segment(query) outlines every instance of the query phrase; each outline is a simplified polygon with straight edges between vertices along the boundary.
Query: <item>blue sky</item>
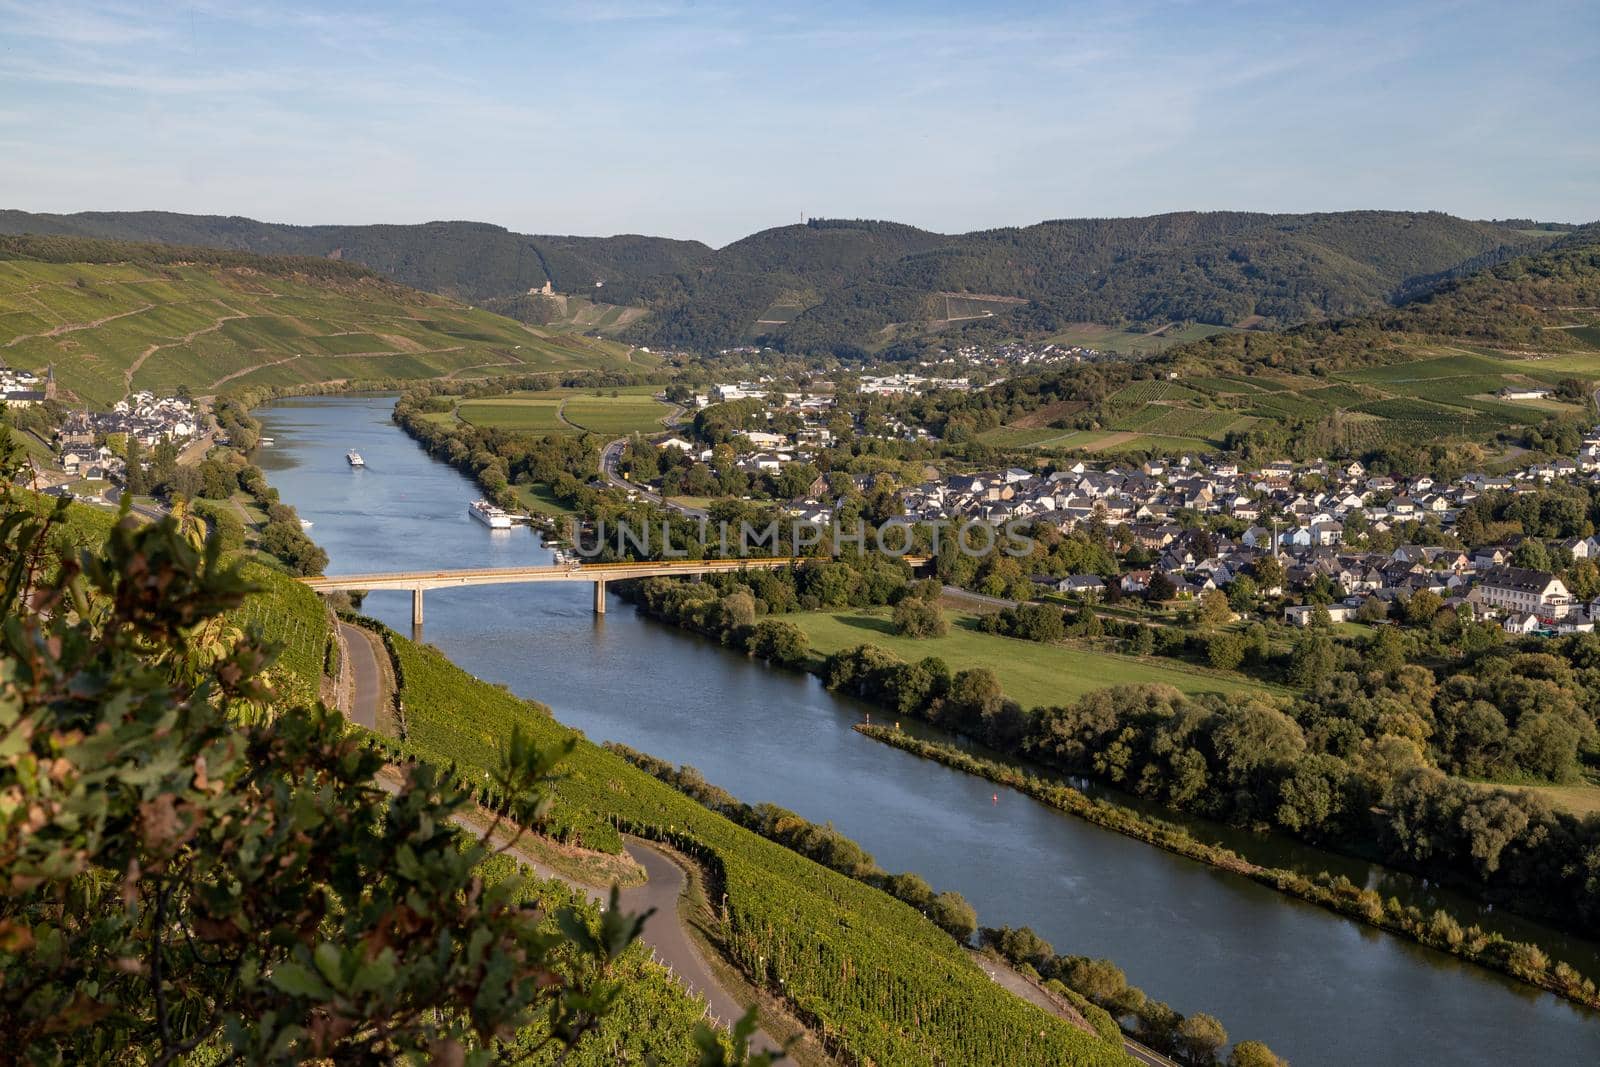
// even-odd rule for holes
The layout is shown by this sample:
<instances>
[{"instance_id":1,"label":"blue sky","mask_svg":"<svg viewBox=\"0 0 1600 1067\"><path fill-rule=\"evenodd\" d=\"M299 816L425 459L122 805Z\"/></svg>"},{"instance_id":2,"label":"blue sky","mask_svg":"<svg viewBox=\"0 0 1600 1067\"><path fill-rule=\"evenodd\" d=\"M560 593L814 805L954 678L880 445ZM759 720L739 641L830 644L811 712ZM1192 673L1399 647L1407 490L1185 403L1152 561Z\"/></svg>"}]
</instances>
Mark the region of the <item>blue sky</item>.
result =
<instances>
[{"instance_id":1,"label":"blue sky","mask_svg":"<svg viewBox=\"0 0 1600 1067\"><path fill-rule=\"evenodd\" d=\"M0 206L45 211L155 208L302 223L477 219L536 233L653 233L721 243L808 215L890 218L949 232L1075 216L1134 215L1181 209L1328 210L1369 207L1443 210L1472 217L1526 216L1574 221L1600 216L1600 2L1355 2L895 3L731 3L667 0L431 5L209 0L188 4L0 0Z\"/></svg>"}]
</instances>

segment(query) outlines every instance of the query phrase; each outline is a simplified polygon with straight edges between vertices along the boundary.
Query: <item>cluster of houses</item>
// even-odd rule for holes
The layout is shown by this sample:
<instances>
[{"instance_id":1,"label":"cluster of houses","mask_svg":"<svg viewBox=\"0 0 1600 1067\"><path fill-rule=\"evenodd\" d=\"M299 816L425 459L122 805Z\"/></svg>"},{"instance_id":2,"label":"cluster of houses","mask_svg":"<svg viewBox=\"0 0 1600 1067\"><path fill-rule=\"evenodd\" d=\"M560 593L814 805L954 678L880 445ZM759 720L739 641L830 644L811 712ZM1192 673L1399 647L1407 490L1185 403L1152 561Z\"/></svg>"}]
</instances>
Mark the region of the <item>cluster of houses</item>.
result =
<instances>
[{"instance_id":1,"label":"cluster of houses","mask_svg":"<svg viewBox=\"0 0 1600 1067\"><path fill-rule=\"evenodd\" d=\"M946 354L942 362L971 367L1040 369L1101 360L1107 357L1096 349L1083 346L1046 342L1009 342L995 345L963 345ZM930 362L922 365L929 366L938 365Z\"/></svg>"},{"instance_id":2,"label":"cluster of houses","mask_svg":"<svg viewBox=\"0 0 1600 1067\"><path fill-rule=\"evenodd\" d=\"M887 395L905 395L947 390L968 391L973 387L970 377L936 377L914 373L898 373L885 376L864 376L859 380L858 391L864 394Z\"/></svg>"},{"instance_id":3,"label":"cluster of houses","mask_svg":"<svg viewBox=\"0 0 1600 1067\"><path fill-rule=\"evenodd\" d=\"M0 400L9 406L21 408L29 407L55 398L56 389L52 367L42 376L33 371L0 365Z\"/></svg>"},{"instance_id":4,"label":"cluster of houses","mask_svg":"<svg viewBox=\"0 0 1600 1067\"><path fill-rule=\"evenodd\" d=\"M747 431L737 436L734 440L736 468L750 474L779 471L787 463L807 461L815 455L815 450L831 443L833 434L825 428L817 426L792 435L761 431ZM715 450L678 436L672 436L656 443L659 449L677 451L688 455L700 462L710 464Z\"/></svg>"},{"instance_id":5,"label":"cluster of houses","mask_svg":"<svg viewBox=\"0 0 1600 1067\"><path fill-rule=\"evenodd\" d=\"M1321 575L1348 598L1326 608L1334 622L1354 619L1364 600L1404 601L1424 588L1442 597L1448 607L1465 605L1478 614L1500 618L1507 629L1519 633L1591 630L1600 607L1574 598L1555 574L1511 567L1512 546L1485 546L1468 551L1405 545L1386 553L1352 551L1343 545L1347 520L1375 533L1428 517L1448 531L1463 508L1484 492L1526 490L1580 474L1600 478L1600 433L1586 439L1578 458L1539 463L1504 477L1474 474L1444 484L1426 476L1404 479L1369 474L1359 462L1270 463L1247 471L1235 463L1187 458L1097 469L1082 463L1044 475L1020 468L949 476L905 489L901 496L911 519L976 520L999 525L1017 519L1050 523L1066 533L1092 522L1105 530L1125 526L1126 536L1153 555L1151 566L1121 575L1121 592L1142 594L1156 571L1166 575L1180 598L1223 587L1267 554L1277 557L1286 576L1281 588L1261 591L1273 595L1314 584ZM1104 593L1104 580L1094 575L1036 576L1036 582L1062 592L1091 597ZM1237 538L1177 523L1179 515L1229 517L1249 524ZM1574 559L1600 558L1600 539L1578 538L1561 545ZM1317 615L1315 605L1294 605L1285 610L1288 622L1306 625Z\"/></svg>"},{"instance_id":6,"label":"cluster of houses","mask_svg":"<svg viewBox=\"0 0 1600 1067\"><path fill-rule=\"evenodd\" d=\"M158 397L148 392L138 392L119 402L108 412L75 411L68 414L58 431L59 461L63 471L76 478L91 480L120 480L125 472L124 460L103 443L109 435L120 434L148 449L166 441L184 441L199 433L199 417L191 401L176 397Z\"/></svg>"}]
</instances>

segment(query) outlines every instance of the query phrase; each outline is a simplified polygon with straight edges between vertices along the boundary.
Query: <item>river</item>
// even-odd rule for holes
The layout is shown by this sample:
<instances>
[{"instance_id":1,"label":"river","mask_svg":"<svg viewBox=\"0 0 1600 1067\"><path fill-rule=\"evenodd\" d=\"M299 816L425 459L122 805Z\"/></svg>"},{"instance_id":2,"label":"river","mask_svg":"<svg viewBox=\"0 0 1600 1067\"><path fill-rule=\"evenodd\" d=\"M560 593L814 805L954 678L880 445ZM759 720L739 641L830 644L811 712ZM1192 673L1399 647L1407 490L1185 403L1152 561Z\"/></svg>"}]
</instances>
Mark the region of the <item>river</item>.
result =
<instances>
[{"instance_id":1,"label":"river","mask_svg":"<svg viewBox=\"0 0 1600 1067\"><path fill-rule=\"evenodd\" d=\"M749 802L770 801L834 825L869 849L885 869L916 871L939 890L956 889L974 904L984 925L1030 925L1062 952L1109 957L1149 994L1186 1013L1205 1010L1221 1019L1234 1039L1262 1039L1297 1066L1600 1062L1600 1018L1550 995L1051 810L1019 794L871 741L850 729L871 709L828 692L811 676L755 663L694 635L645 619L613 596L606 616L593 615L588 583L429 590L424 638L471 672L551 705L558 717L597 740L617 740L664 759L694 764L710 780ZM549 559L529 530L491 531L467 517L466 504L478 495L470 480L432 458L389 421L393 398L353 396L279 401L255 412L274 443L255 457L285 502L295 505L331 558L326 573L528 564ZM410 593L374 593L363 609L403 633L410 632ZM1557 954L1581 962L1594 960L1594 947L1578 941ZM343 455L352 447L364 455L366 470L350 470Z\"/></svg>"}]
</instances>

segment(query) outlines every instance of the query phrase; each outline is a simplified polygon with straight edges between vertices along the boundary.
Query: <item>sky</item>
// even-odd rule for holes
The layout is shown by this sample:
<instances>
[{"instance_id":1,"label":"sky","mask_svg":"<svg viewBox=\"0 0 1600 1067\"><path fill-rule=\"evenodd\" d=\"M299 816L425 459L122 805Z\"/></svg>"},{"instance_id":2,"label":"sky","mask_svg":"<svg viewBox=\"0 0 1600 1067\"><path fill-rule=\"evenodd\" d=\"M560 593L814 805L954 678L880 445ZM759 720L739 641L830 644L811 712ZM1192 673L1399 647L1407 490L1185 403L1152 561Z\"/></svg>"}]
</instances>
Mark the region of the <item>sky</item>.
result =
<instances>
[{"instance_id":1,"label":"sky","mask_svg":"<svg viewBox=\"0 0 1600 1067\"><path fill-rule=\"evenodd\" d=\"M966 2L726 3L698 0L416 4L229 0L140 4L115 0L0 0L0 207L39 211L163 209L307 224L474 219L529 233L647 233L724 244L757 230L817 216L887 218L949 233L1068 217L1140 215L1176 210L1436 209L1468 217L1587 221L1600 217L1600 2L1592 0L1321 2L1218 0L1035 4Z\"/></svg>"}]
</instances>

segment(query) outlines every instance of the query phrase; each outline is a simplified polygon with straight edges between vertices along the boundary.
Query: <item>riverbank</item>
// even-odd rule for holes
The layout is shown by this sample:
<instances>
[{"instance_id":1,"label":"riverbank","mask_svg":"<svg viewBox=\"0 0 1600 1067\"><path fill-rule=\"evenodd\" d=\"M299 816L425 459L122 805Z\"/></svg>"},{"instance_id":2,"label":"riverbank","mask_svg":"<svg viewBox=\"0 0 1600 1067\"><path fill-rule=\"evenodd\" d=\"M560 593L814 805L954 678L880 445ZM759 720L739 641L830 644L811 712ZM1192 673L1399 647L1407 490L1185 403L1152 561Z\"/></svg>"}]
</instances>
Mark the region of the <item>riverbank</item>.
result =
<instances>
[{"instance_id":1,"label":"riverbank","mask_svg":"<svg viewBox=\"0 0 1600 1067\"><path fill-rule=\"evenodd\" d=\"M1473 925L1465 927L1443 910L1428 914L1357 886L1342 877L1308 878L1296 872L1258 865L1229 850L1199 842L1181 828L1090 797L1070 787L992 760L976 757L956 747L911 736L897 729L862 723L855 728L864 735L926 759L1013 788L1057 810L1212 867L1245 877L1298 899L1516 979L1596 1011L1600 1011L1600 993L1593 979L1579 974L1565 963L1551 964L1548 955L1535 944L1511 941Z\"/></svg>"}]
</instances>

